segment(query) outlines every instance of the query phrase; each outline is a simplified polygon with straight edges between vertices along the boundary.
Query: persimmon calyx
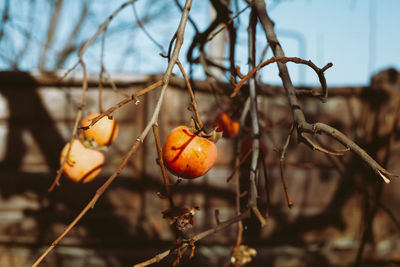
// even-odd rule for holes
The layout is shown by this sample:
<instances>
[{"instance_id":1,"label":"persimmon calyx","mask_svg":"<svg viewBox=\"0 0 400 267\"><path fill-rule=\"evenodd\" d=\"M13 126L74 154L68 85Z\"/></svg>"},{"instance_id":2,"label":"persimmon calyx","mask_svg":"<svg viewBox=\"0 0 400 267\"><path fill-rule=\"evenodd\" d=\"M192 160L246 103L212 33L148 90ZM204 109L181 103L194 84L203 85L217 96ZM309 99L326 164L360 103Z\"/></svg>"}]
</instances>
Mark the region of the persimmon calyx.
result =
<instances>
[{"instance_id":1,"label":"persimmon calyx","mask_svg":"<svg viewBox=\"0 0 400 267\"><path fill-rule=\"evenodd\" d=\"M197 122L192 118L190 123L188 127L188 130L193 134L197 136L205 138L214 143L217 143L220 138L222 137L223 133L219 131L217 131L218 127L214 127L211 131L207 132L205 131L204 127L200 129Z\"/></svg>"}]
</instances>

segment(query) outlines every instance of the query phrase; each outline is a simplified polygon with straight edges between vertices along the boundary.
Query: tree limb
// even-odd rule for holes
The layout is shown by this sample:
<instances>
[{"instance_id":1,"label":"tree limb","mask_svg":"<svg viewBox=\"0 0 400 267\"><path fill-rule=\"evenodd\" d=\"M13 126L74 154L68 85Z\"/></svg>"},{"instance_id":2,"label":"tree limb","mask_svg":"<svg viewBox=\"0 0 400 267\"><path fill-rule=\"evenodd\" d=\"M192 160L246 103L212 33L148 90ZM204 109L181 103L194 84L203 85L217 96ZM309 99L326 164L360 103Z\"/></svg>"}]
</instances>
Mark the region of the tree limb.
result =
<instances>
[{"instance_id":1,"label":"tree limb","mask_svg":"<svg viewBox=\"0 0 400 267\"><path fill-rule=\"evenodd\" d=\"M335 139L351 150L356 154L378 174L386 183L390 183L390 178L398 176L391 173L381 166L360 147L354 142L338 130L325 124L317 122L318 123L311 124L307 122L296 95L296 91L291 81L289 73L285 63L277 62L280 76L285 90L292 113L294 122L297 129L298 133L306 132L315 134L318 133L323 133ZM268 16L264 0L254 0L254 4L257 11L258 17L275 57L285 57L285 55L274 31L274 24ZM321 69L321 73L329 67L329 63L327 66ZM321 94L327 98L327 90Z\"/></svg>"}]
</instances>

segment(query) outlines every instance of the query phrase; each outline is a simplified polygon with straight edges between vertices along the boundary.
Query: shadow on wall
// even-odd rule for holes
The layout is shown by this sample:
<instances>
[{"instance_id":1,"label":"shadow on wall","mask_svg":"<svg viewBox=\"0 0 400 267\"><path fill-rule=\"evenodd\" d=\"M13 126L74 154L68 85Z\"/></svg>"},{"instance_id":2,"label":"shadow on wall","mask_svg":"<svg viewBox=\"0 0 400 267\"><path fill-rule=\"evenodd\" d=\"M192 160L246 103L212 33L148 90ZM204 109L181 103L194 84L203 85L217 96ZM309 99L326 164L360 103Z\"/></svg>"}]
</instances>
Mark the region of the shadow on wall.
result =
<instances>
[{"instance_id":1,"label":"shadow on wall","mask_svg":"<svg viewBox=\"0 0 400 267\"><path fill-rule=\"evenodd\" d=\"M6 99L8 106L8 117L3 113L2 118L8 125L4 126L7 130L6 144L3 158L0 164L0 172L14 176L13 179L1 179L0 183L0 192L3 197L22 192L29 188L30 189L38 187L36 182L21 185L18 181L18 175L13 175L20 172L23 158L30 144L26 144L23 139L23 131L29 131L37 143L52 173L54 173L59 166L59 152L64 144L64 140L56 128L51 116L46 109L39 95L36 81L28 73L20 72L0 72L0 94ZM7 183L7 185L1 185L3 183Z\"/></svg>"},{"instance_id":2,"label":"shadow on wall","mask_svg":"<svg viewBox=\"0 0 400 267\"><path fill-rule=\"evenodd\" d=\"M0 72L0 94L5 97L8 104L8 118L5 118L8 123L7 130L8 128L7 143L5 156L0 166L2 169L7 168L18 168L22 162L22 159L27 149L25 144L22 139L22 131L27 129L31 133L36 141L39 145L49 167L54 171L58 166L59 151L64 144L64 140L56 128L51 116L46 109L38 93L36 81L28 73L20 72Z\"/></svg>"},{"instance_id":3,"label":"shadow on wall","mask_svg":"<svg viewBox=\"0 0 400 267\"><path fill-rule=\"evenodd\" d=\"M10 249L14 246L23 246L30 251L31 261L40 255L41 250L55 239L82 209L107 177L101 176L91 183L78 185L66 179L62 179L62 187L56 189L51 193L46 193L59 166L59 153L65 142L54 121L42 100L37 83L28 73L16 72L0 72L0 93L8 105L8 116L0 113L0 127L4 127L7 131L5 143L0 164L0 234L1 240L0 245ZM98 257L102 259L105 266L128 266L151 257L169 247L175 241L161 238L161 230L168 230L168 226L162 218L161 213L163 207L155 192L163 190L159 177L143 176L137 179L130 177L121 177L115 181L105 195L99 200L94 210L89 212L68 236L68 241L64 240L58 248L45 260L50 265L53 260L56 267L72 261L63 251L69 245L81 250L82 258ZM356 203L358 209L364 209L363 223L368 224L375 215L371 198L380 195L381 187L377 187L376 177L357 158L351 157L340 163L346 167L340 171L340 178L334 181L329 180L330 174L321 169L313 173L313 177L308 177L303 189L296 192L291 191L292 196L309 194L310 181L314 181L314 187L320 183L330 183L336 186L330 202L325 209L316 214L310 215L303 213L307 203L297 210L299 214L294 221L289 218L290 210L283 208L282 202L269 203L271 219L276 221L275 231L266 236L255 217L245 221L246 229L244 239L246 243L260 248L255 264L264 267L267 261L274 262L281 252L268 251L261 253L263 249L290 244L299 247L308 245L304 237L306 233L313 242L323 245L329 238L322 234L325 228L333 228L339 237L349 221L353 223L353 217L343 214L343 208L356 193L362 195L363 199ZM176 189L176 199L204 197L203 209L206 215L202 227L208 228L214 226L213 210L217 208L234 211L235 193L227 187L210 183L182 183ZM364 96L362 116L351 120L352 125L364 130L364 134L356 137L358 143L368 150L372 156L378 157L382 147L386 149L391 132L377 132L382 126L380 117L387 113L376 109L396 107L396 105L376 106L377 97ZM38 173L24 172L21 167L29 147L23 137L25 130L30 133L38 145L50 171ZM22 207L13 202L15 197L22 198L28 203L37 203L24 206L21 219L4 223L1 218L8 218L4 207ZM346 128L337 117L318 112L315 118L308 114L309 118L316 121L323 119L333 121L338 128ZM201 245L193 260L184 262L189 266L209 264L213 259L204 260ZM328 265L319 250L315 255L302 254L305 258L309 257L318 261L314 266ZM296 160L300 163L309 163L311 154L315 160L315 152L307 150L306 154L301 154ZM248 182L247 166L243 163L242 184ZM234 225L226 234L234 241L236 233ZM229 262L230 249L225 249L224 259L223 263ZM280 183L279 176L273 177L269 174L272 180L269 185ZM18 238L30 236L30 241L22 244ZM292 186L300 185L299 180L291 179ZM264 212L268 203L263 202L259 205ZM372 238L371 231L365 231L365 238ZM173 261L173 257L166 261L168 266ZM301 147L296 145L295 150L300 151ZM81 264L74 266L85 266L84 259ZM31 227L25 222L33 221ZM247 198L243 198L243 207ZM396 133L395 140L400 137ZM359 225L355 225L360 233ZM333 164L329 168L336 168ZM359 207L361 203L366 207Z\"/></svg>"}]
</instances>

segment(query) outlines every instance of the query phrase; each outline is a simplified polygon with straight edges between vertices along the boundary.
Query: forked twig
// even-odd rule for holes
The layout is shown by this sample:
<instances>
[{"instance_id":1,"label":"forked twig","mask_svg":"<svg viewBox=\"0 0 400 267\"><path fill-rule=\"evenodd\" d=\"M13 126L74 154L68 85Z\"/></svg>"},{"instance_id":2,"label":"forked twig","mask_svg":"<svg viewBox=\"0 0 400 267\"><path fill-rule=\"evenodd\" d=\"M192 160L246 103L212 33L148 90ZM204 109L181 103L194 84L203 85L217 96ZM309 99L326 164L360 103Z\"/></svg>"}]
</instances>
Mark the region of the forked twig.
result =
<instances>
[{"instance_id":1,"label":"forked twig","mask_svg":"<svg viewBox=\"0 0 400 267\"><path fill-rule=\"evenodd\" d=\"M220 231L237 222L241 220L250 216L250 210L247 210L242 213L226 221L222 222L215 227L198 234L194 236L191 240L191 241L196 242L210 235ZM147 266L160 261L179 248L179 249L183 249L188 247L190 245L186 242L182 244L180 244L180 245L165 251L157 255L150 259L140 263L134 265L134 267L142 267Z\"/></svg>"},{"instance_id":2,"label":"forked twig","mask_svg":"<svg viewBox=\"0 0 400 267\"><path fill-rule=\"evenodd\" d=\"M331 151L324 148L314 142L308 137L303 133L300 134L300 135L303 140L305 144L309 145L313 150L315 150L328 154L335 156L343 156L345 152L351 150L348 148L346 148L342 150L336 151Z\"/></svg>"}]
</instances>

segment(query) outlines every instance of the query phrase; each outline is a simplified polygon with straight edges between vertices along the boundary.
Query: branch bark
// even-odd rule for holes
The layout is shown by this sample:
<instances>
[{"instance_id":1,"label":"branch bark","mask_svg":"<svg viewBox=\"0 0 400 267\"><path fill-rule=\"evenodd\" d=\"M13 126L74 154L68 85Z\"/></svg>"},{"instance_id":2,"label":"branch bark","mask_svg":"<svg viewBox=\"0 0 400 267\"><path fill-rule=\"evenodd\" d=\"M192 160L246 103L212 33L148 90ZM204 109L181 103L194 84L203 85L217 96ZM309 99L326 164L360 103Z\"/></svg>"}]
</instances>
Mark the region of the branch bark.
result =
<instances>
[{"instance_id":1,"label":"branch bark","mask_svg":"<svg viewBox=\"0 0 400 267\"><path fill-rule=\"evenodd\" d=\"M256 183L256 176L258 172L258 166L259 158L260 150L259 152L260 141L259 143L260 133L258 115L257 101L256 84L255 77L251 76L249 79L250 108L251 121L252 127L252 152L250 168L250 181L249 190L248 207L252 209L254 213L259 220L262 227L266 224L264 219L259 211L257 207L257 201L258 195ZM256 13L254 8L252 8L249 21L248 32L248 44L249 48L248 63L250 69L254 69L255 65L255 48L256 28L257 20Z\"/></svg>"},{"instance_id":2,"label":"branch bark","mask_svg":"<svg viewBox=\"0 0 400 267\"><path fill-rule=\"evenodd\" d=\"M385 183L390 183L390 178L397 177L398 176L391 173L381 166L360 147L354 142L338 130L328 125L319 122L311 124L306 119L296 95L296 91L291 81L289 73L285 63L278 62L279 75L280 75L293 116L294 123L297 128L298 134L305 132L315 134L324 133L338 141L351 150L361 158L367 164L383 179ZM254 4L258 17L275 57L285 57L284 52L277 38L274 28L274 24L267 13L266 6L264 0L254 0ZM325 101L328 95L327 90L323 94Z\"/></svg>"}]
</instances>

